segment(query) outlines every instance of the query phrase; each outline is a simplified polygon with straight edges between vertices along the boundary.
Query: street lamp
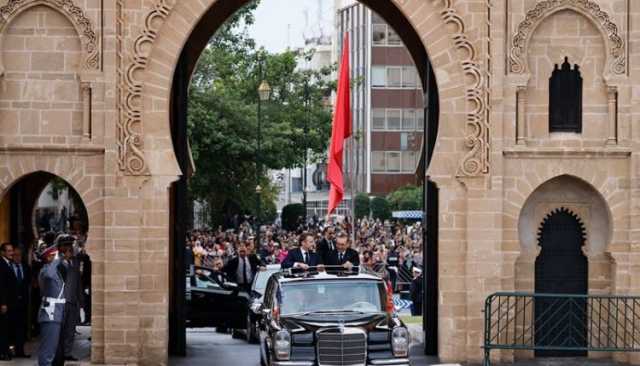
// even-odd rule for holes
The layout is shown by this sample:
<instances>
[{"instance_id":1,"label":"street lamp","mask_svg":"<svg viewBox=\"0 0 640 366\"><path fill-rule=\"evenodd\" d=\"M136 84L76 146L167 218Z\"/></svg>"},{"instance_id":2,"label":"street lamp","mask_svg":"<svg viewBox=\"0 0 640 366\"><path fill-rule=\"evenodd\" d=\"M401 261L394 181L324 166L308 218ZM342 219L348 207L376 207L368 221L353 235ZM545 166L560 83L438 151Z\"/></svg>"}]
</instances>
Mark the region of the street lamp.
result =
<instances>
[{"instance_id":1,"label":"street lamp","mask_svg":"<svg viewBox=\"0 0 640 366\"><path fill-rule=\"evenodd\" d=\"M258 90L257 119L258 124L257 135L256 165L256 237L257 241L256 248L259 249L260 241L260 227L261 205L261 193L262 189L260 185L261 169L262 171L261 162L261 125L262 121L261 110L261 103L268 101L271 95L271 88L269 84L266 80L262 80L261 84L259 85ZM262 62L260 64L260 77L263 78Z\"/></svg>"},{"instance_id":2,"label":"street lamp","mask_svg":"<svg viewBox=\"0 0 640 366\"><path fill-rule=\"evenodd\" d=\"M303 221L306 226L307 220L307 187L308 185L307 180L308 148L308 125L310 113L310 98L308 78L307 80L306 78L304 88L305 108L304 131L304 155L303 178Z\"/></svg>"}]
</instances>

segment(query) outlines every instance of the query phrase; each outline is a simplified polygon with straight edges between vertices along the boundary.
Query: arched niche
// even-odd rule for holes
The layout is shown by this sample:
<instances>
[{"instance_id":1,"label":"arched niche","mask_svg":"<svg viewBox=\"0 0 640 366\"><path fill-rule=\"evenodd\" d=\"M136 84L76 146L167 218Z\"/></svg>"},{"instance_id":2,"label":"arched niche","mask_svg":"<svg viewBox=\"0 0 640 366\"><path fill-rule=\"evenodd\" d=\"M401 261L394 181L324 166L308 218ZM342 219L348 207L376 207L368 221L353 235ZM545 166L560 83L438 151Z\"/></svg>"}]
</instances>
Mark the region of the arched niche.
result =
<instances>
[{"instance_id":1,"label":"arched niche","mask_svg":"<svg viewBox=\"0 0 640 366\"><path fill-rule=\"evenodd\" d=\"M529 144L557 147L567 145L567 140L575 140L568 144L581 145L585 139L616 146L620 137L617 116L619 86L624 85L627 70L626 45L618 31L618 27L606 11L602 10L598 4L589 0L580 1L566 0L544 0L527 10L525 18L518 24L516 33L512 36L508 54L508 77L515 88L516 117L515 142L520 145ZM583 123L586 128L582 134L548 133L548 80L555 64L561 64L566 56L570 63L580 65L584 79Z\"/></svg>"},{"instance_id":2,"label":"arched niche","mask_svg":"<svg viewBox=\"0 0 640 366\"><path fill-rule=\"evenodd\" d=\"M521 250L521 254L516 263L516 291L533 291L534 283L535 261L540 252L538 236L541 225L546 219L549 213L561 208L569 211L578 216L585 229L585 243L582 249L589 262L589 293L608 293L611 288L611 261L606 249L612 237L612 216L608 205L603 196L590 184L576 177L568 175L561 175L547 181L536 188L526 200L520 212L518 220L518 236Z\"/></svg>"},{"instance_id":3,"label":"arched niche","mask_svg":"<svg viewBox=\"0 0 640 366\"><path fill-rule=\"evenodd\" d=\"M0 13L6 17L0 23L0 66L1 78L0 99L4 102L0 112L3 116L1 135L18 136L26 143L36 140L40 143L81 143L83 137L90 137L91 85L86 81L89 69L93 67L93 61L89 61L90 57L97 57L97 51L88 52L88 47L96 47L95 41L89 41L94 34L89 21L82 16L83 12L70 14L73 9L65 0L61 6L55 6L53 1L22 2L10 8L11 2L0 9Z\"/></svg>"}]
</instances>

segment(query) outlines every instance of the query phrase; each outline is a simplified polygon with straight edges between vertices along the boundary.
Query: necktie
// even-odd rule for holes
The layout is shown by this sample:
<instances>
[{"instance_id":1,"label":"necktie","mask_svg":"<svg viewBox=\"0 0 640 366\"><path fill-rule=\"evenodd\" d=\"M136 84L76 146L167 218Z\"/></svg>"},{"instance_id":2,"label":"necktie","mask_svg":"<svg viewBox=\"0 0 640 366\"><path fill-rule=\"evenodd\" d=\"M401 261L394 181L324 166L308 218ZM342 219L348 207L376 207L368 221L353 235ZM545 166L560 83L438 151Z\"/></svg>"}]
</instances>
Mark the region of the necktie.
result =
<instances>
[{"instance_id":1,"label":"necktie","mask_svg":"<svg viewBox=\"0 0 640 366\"><path fill-rule=\"evenodd\" d=\"M339 264L343 264L343 253L339 253Z\"/></svg>"},{"instance_id":2,"label":"necktie","mask_svg":"<svg viewBox=\"0 0 640 366\"><path fill-rule=\"evenodd\" d=\"M17 276L18 282L20 282L21 283L23 279L23 275L21 267L21 265L17 264L16 265L15 264L17 271Z\"/></svg>"},{"instance_id":3,"label":"necktie","mask_svg":"<svg viewBox=\"0 0 640 366\"><path fill-rule=\"evenodd\" d=\"M243 284L247 284L248 280L247 272L246 257L244 258L242 258L242 264L243 280Z\"/></svg>"},{"instance_id":4,"label":"necktie","mask_svg":"<svg viewBox=\"0 0 640 366\"><path fill-rule=\"evenodd\" d=\"M306 252L304 252L304 262L305 264L309 264L308 257L308 253Z\"/></svg>"}]
</instances>

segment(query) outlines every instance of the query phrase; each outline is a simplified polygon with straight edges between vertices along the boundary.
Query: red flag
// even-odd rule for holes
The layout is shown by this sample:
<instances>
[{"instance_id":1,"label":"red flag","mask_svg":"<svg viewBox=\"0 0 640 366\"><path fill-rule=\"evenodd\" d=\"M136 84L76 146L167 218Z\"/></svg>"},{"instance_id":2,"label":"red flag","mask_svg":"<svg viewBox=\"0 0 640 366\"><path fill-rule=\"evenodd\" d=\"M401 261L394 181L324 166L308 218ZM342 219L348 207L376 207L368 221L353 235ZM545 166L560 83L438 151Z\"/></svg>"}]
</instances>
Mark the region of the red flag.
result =
<instances>
[{"instance_id":1,"label":"red flag","mask_svg":"<svg viewBox=\"0 0 640 366\"><path fill-rule=\"evenodd\" d=\"M350 104L350 83L349 60L349 39L347 33L344 38L341 63L339 71L339 79L337 89L337 95L334 116L332 126L332 134L329 152L329 159L327 176L330 186L328 213L330 215L342 200L344 195L343 162L344 140L352 135L352 124Z\"/></svg>"}]
</instances>

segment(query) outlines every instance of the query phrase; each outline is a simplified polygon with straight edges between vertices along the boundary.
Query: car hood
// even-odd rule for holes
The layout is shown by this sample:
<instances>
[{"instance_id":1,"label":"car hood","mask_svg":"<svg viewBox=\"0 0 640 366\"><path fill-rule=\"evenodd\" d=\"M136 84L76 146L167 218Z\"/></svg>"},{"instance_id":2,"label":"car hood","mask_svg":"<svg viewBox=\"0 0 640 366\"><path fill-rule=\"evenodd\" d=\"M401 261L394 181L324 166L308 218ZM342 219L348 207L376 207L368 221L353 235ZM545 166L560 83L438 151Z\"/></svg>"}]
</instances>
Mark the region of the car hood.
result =
<instances>
[{"instance_id":1,"label":"car hood","mask_svg":"<svg viewBox=\"0 0 640 366\"><path fill-rule=\"evenodd\" d=\"M315 313L300 315L294 315L282 316L280 320L281 326L288 329L293 332L300 331L308 331L313 332L322 328L326 328L339 326L352 327L359 327L370 331L376 329L388 329L393 327L399 320L392 318L386 313L369 313L365 314L355 313Z\"/></svg>"}]
</instances>

